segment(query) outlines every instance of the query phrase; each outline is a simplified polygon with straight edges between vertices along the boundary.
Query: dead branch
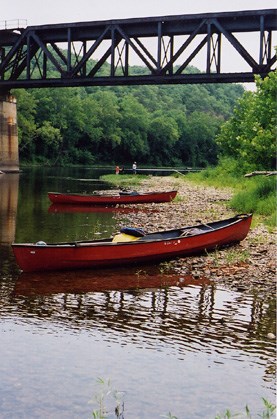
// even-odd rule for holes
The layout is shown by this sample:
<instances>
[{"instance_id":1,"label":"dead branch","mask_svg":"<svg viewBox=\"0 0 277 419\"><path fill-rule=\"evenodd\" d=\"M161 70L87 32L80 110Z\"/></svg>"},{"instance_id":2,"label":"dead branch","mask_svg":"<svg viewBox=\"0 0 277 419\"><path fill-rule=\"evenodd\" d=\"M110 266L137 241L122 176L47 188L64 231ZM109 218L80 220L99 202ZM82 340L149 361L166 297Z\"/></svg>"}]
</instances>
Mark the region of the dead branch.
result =
<instances>
[{"instance_id":1,"label":"dead branch","mask_svg":"<svg viewBox=\"0 0 277 419\"><path fill-rule=\"evenodd\" d=\"M277 171L255 171L244 175L244 177L250 177L259 175L263 175L268 176L277 175Z\"/></svg>"}]
</instances>

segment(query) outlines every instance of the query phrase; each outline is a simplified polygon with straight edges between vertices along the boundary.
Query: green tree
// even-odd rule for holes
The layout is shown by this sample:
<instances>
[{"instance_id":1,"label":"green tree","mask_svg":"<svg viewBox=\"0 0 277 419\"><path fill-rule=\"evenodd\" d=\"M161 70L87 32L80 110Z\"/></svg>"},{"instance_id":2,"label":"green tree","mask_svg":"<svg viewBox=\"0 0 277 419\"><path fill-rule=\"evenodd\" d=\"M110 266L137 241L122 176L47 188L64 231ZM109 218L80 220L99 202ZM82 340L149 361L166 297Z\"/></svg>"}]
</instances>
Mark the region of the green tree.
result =
<instances>
[{"instance_id":1,"label":"green tree","mask_svg":"<svg viewBox=\"0 0 277 419\"><path fill-rule=\"evenodd\" d=\"M57 154L59 148L62 141L62 137L59 129L52 126L50 122L51 121L44 121L41 127L37 128L36 133L36 139L39 139L40 150L36 151L39 152L44 156L50 158Z\"/></svg>"},{"instance_id":2,"label":"green tree","mask_svg":"<svg viewBox=\"0 0 277 419\"><path fill-rule=\"evenodd\" d=\"M235 108L233 116L222 126L221 131L216 139L222 155L227 156L234 157L240 161L241 165L247 169L258 170L260 169L269 170L274 168L276 164L276 111L277 83L277 71L271 73L263 80L259 77L256 78L256 86L257 90L254 92L245 92Z\"/></svg>"},{"instance_id":3,"label":"green tree","mask_svg":"<svg viewBox=\"0 0 277 419\"><path fill-rule=\"evenodd\" d=\"M115 94L111 91L107 90L108 91L99 91L93 96L97 103L97 107L95 110L95 114L98 120L98 127L101 128L98 145L95 149L95 151L98 155L98 158L103 161L114 161L115 150L121 143L121 136L122 134L120 126L121 116L119 108L118 100Z\"/></svg>"},{"instance_id":4,"label":"green tree","mask_svg":"<svg viewBox=\"0 0 277 419\"><path fill-rule=\"evenodd\" d=\"M117 160L120 162L136 160L139 158L140 162L147 161L149 154L149 148L147 134L149 123L149 117L146 109L136 98L131 95L127 95L122 98L120 109L122 117L120 122L120 126L122 134L122 143L117 155Z\"/></svg>"},{"instance_id":5,"label":"green tree","mask_svg":"<svg viewBox=\"0 0 277 419\"><path fill-rule=\"evenodd\" d=\"M19 150L21 157L25 158L29 160L35 153L35 149L36 123L36 110L37 102L33 95L29 92L24 89L18 90L13 91L13 93L17 99L18 130Z\"/></svg>"},{"instance_id":6,"label":"green tree","mask_svg":"<svg viewBox=\"0 0 277 419\"><path fill-rule=\"evenodd\" d=\"M219 130L219 128L222 123L222 118L216 117L204 112L196 112L196 111L187 117L187 121L178 144L179 152L183 162L190 166L206 167L209 164L216 164L217 160L217 147L214 139Z\"/></svg>"},{"instance_id":7,"label":"green tree","mask_svg":"<svg viewBox=\"0 0 277 419\"><path fill-rule=\"evenodd\" d=\"M174 146L178 140L179 136L178 124L177 123L172 116L163 115L159 112L154 116L150 123L149 128L148 136L149 140L150 152L150 162L158 165L163 164L171 164L174 153Z\"/></svg>"}]
</instances>

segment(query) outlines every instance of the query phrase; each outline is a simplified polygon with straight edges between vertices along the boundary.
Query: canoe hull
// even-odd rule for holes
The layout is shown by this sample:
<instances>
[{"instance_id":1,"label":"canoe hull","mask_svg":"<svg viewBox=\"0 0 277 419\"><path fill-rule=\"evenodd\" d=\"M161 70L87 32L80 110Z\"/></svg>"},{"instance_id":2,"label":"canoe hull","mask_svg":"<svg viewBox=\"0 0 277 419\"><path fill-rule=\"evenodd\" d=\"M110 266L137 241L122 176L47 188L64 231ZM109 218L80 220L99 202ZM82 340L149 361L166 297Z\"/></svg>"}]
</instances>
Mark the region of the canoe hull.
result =
<instances>
[{"instance_id":1,"label":"canoe hull","mask_svg":"<svg viewBox=\"0 0 277 419\"><path fill-rule=\"evenodd\" d=\"M177 195L177 191L167 191L165 192L159 192L140 194L130 195L132 194L106 195L96 195L74 194L66 194L54 192L49 192L48 196L51 202L55 204L66 204L107 205L133 204L146 203L156 203L169 202L173 200Z\"/></svg>"},{"instance_id":2,"label":"canoe hull","mask_svg":"<svg viewBox=\"0 0 277 419\"><path fill-rule=\"evenodd\" d=\"M221 227L212 229L210 227L195 235L183 237L170 238L170 233L175 234L178 230L171 230L160 234L162 238L156 240L153 232L153 239L145 240L144 237L136 241L124 242L113 242L109 239L103 241L99 240L88 242L83 242L52 244L48 244L44 246L33 244L13 244L12 247L17 262L19 266L23 271L28 272L51 270L81 269L88 268L118 266L130 265L136 263L160 261L198 253L238 242L244 239L248 233L251 223L252 215L245 215L232 218L224 222L216 222ZM217 225L215 223L210 223L209 226Z\"/></svg>"}]
</instances>

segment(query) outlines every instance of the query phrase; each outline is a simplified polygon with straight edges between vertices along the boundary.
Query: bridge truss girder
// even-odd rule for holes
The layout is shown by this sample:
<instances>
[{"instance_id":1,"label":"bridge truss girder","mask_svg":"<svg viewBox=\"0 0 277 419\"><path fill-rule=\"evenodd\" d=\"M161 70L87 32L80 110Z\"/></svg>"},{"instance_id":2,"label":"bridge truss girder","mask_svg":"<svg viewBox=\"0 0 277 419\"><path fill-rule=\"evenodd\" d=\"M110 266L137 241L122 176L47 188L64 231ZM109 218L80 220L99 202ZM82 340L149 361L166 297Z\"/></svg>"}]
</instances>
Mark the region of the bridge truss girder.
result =
<instances>
[{"instance_id":1,"label":"bridge truss girder","mask_svg":"<svg viewBox=\"0 0 277 419\"><path fill-rule=\"evenodd\" d=\"M263 77L273 70L276 62L276 56L273 46L272 35L277 29L277 9L267 10L158 17L150 18L116 20L100 22L88 22L35 26L20 30L0 31L0 89L39 87L55 87L95 85L175 84L182 83L252 82L257 73ZM222 39L229 44L249 67L249 71L229 72L222 72ZM255 57L239 39L238 35L242 33L250 35L255 32L259 34L258 53ZM195 57L201 53L205 62L205 71L191 73L187 70L192 64ZM134 67L130 64L134 58L146 69L142 74L134 73Z\"/></svg>"}]
</instances>

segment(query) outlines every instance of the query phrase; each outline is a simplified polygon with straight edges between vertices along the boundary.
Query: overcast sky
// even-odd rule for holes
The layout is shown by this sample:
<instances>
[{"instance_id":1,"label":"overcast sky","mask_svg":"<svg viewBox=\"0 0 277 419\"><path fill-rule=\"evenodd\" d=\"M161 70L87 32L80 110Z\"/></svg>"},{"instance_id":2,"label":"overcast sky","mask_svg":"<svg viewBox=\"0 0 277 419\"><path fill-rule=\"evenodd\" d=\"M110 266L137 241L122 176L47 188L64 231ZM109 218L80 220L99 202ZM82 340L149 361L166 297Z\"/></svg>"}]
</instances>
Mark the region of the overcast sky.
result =
<instances>
[{"instance_id":1,"label":"overcast sky","mask_svg":"<svg viewBox=\"0 0 277 419\"><path fill-rule=\"evenodd\" d=\"M276 0L3 0L0 21L16 19L26 19L29 25L36 25L53 23L72 22L101 20L152 16L156 16L210 12L217 12L237 10L247 10L277 8Z\"/></svg>"}]
</instances>

